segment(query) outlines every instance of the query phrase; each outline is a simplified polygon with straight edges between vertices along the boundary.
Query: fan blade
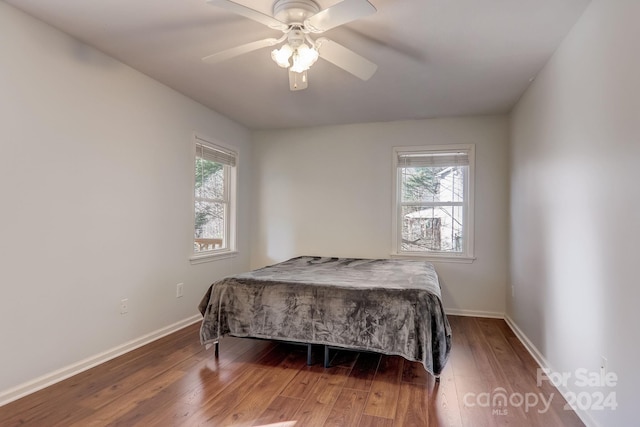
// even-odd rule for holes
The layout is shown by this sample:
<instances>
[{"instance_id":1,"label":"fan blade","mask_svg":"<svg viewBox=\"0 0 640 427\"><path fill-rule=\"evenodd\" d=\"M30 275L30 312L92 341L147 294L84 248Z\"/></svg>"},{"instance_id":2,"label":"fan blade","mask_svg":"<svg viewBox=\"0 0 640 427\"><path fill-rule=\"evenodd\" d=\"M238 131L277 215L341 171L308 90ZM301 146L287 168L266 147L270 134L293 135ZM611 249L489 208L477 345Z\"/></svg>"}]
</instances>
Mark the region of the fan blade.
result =
<instances>
[{"instance_id":1,"label":"fan blade","mask_svg":"<svg viewBox=\"0 0 640 427\"><path fill-rule=\"evenodd\" d=\"M237 46L202 58L202 61L206 63L216 63L262 48L276 45L281 40L273 38L269 38Z\"/></svg>"},{"instance_id":2,"label":"fan blade","mask_svg":"<svg viewBox=\"0 0 640 427\"><path fill-rule=\"evenodd\" d=\"M266 15L258 11L229 0L207 0L207 3L253 20L274 29L283 31L288 29L288 25L268 15Z\"/></svg>"},{"instance_id":3,"label":"fan blade","mask_svg":"<svg viewBox=\"0 0 640 427\"><path fill-rule=\"evenodd\" d=\"M320 38L315 41L320 57L365 81L371 78L377 69L377 65L365 58L337 43L325 38Z\"/></svg>"},{"instance_id":4,"label":"fan blade","mask_svg":"<svg viewBox=\"0 0 640 427\"><path fill-rule=\"evenodd\" d=\"M308 87L308 83L307 72L306 70L301 73L294 72L289 69L289 77L290 91L294 91L306 89Z\"/></svg>"},{"instance_id":5,"label":"fan blade","mask_svg":"<svg viewBox=\"0 0 640 427\"><path fill-rule=\"evenodd\" d=\"M367 16L376 12L375 7L366 0L343 0L343 1L321 11L305 20L304 25L310 31L316 33L320 33L363 17Z\"/></svg>"}]
</instances>

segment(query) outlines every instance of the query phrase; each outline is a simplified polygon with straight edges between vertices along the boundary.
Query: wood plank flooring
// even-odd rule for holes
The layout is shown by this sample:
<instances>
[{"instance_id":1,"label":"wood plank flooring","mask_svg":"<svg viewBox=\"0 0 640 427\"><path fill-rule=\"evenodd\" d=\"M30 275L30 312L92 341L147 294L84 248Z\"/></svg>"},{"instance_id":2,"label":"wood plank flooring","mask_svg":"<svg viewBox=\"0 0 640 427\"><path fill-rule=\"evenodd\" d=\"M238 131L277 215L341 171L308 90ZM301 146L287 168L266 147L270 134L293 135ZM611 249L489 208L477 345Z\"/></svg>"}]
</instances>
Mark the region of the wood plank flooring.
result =
<instances>
[{"instance_id":1,"label":"wood plank flooring","mask_svg":"<svg viewBox=\"0 0 640 427\"><path fill-rule=\"evenodd\" d=\"M419 363L405 361L401 357L333 350L331 368L323 368L321 347L314 353L315 365L306 366L306 347L265 341L227 337L222 340L218 360L198 342L198 325L193 325L108 362L0 408L0 426L266 426L277 427L328 426L389 427L412 426L584 426L573 411L564 409L565 401L546 380L540 387L536 384L536 363L503 320L449 316L453 332L453 350L438 385ZM519 400L528 396L531 403L535 395L539 402L529 408ZM506 405L498 407L500 394L507 396Z\"/></svg>"}]
</instances>

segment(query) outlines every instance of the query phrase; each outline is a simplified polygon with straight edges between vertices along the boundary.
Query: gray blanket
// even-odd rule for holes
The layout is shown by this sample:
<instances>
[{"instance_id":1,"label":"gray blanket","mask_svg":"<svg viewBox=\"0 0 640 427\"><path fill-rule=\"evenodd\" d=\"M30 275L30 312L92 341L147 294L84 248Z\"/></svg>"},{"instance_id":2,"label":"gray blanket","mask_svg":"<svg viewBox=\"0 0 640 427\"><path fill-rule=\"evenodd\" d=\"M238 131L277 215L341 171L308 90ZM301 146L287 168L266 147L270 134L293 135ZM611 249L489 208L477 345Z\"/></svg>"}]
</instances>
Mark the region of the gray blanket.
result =
<instances>
[{"instance_id":1,"label":"gray blanket","mask_svg":"<svg viewBox=\"0 0 640 427\"><path fill-rule=\"evenodd\" d=\"M217 342L225 334L241 337L250 337L325 345L401 356L409 360L421 362L426 370L435 375L440 374L447 360L451 346L451 330L443 309L437 275L430 263L416 260L352 259L309 257L298 257L275 265L225 278L211 285L198 306L203 317L200 334L202 344Z\"/></svg>"}]
</instances>

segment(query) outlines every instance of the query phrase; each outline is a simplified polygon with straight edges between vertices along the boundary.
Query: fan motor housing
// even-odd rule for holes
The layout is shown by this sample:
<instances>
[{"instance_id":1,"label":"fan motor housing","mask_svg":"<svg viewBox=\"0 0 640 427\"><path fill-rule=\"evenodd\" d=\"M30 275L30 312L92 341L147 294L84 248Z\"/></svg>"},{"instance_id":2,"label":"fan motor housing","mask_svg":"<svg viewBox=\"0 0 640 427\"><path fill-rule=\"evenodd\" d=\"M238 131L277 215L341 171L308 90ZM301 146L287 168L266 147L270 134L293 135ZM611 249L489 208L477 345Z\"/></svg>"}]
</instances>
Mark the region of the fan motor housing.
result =
<instances>
[{"instance_id":1,"label":"fan motor housing","mask_svg":"<svg viewBox=\"0 0 640 427\"><path fill-rule=\"evenodd\" d=\"M277 0L273 6L273 15L275 19L288 24L302 24L308 18L314 15L320 11L319 5L314 0Z\"/></svg>"}]
</instances>

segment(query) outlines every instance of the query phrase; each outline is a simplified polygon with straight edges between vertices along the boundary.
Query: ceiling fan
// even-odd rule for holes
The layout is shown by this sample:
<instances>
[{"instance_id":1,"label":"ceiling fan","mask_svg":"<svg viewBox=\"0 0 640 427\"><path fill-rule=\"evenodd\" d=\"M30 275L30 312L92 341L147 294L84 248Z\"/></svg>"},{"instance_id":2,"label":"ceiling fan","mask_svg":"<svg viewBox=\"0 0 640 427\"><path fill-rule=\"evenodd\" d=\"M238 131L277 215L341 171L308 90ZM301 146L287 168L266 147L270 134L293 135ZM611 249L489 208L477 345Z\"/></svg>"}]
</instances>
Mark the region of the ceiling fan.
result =
<instances>
[{"instance_id":1,"label":"ceiling fan","mask_svg":"<svg viewBox=\"0 0 640 427\"><path fill-rule=\"evenodd\" d=\"M207 3L256 21L283 33L282 37L263 39L238 46L201 58L205 63L217 63L259 49L284 43L279 49L274 49L271 53L272 59L280 66L289 70L290 90L303 90L308 87L307 71L319 57L366 81L376 72L377 65L345 47L324 37L312 39L310 34L319 34L336 27L377 12L375 7L366 0L344 0L328 8L322 10L314 0L277 0L273 5L273 17L230 0L207 0Z\"/></svg>"}]
</instances>

